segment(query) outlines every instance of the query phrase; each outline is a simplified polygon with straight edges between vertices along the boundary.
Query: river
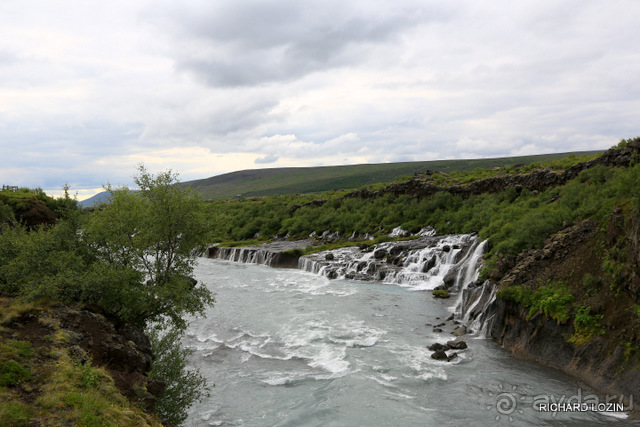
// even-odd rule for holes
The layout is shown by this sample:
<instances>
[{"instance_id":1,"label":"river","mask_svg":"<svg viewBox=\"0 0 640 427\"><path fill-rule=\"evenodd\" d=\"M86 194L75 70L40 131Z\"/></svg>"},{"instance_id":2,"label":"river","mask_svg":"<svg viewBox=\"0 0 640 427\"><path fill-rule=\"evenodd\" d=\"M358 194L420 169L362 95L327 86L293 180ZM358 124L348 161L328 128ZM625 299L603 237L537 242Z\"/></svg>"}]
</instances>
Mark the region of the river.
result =
<instances>
[{"instance_id":1,"label":"river","mask_svg":"<svg viewBox=\"0 0 640 427\"><path fill-rule=\"evenodd\" d=\"M215 386L209 398L191 408L186 426L453 426L520 425L564 425L569 426L630 424L623 414L598 412L582 404L604 403L607 396L596 395L581 383L556 371L511 358L503 349L491 340L465 336L468 346L451 362L433 360L428 345L453 339L451 322L444 322L452 313L452 301L435 299L430 293L392 284L346 280L331 280L308 272L200 258L195 269L195 277L216 293L216 303L205 318L192 319L185 342L195 352L189 361ZM543 403L578 404L585 412L542 412L538 409ZM443 332L434 332L434 327L442 323Z\"/></svg>"}]
</instances>

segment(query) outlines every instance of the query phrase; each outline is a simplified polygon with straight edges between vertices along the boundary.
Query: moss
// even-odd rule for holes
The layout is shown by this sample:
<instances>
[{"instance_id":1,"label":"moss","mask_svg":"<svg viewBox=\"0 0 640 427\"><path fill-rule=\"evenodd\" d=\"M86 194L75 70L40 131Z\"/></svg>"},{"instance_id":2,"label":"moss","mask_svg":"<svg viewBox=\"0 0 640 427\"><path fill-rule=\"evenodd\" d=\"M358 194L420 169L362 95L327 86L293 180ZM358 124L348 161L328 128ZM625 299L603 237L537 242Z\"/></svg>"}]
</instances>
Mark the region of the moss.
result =
<instances>
[{"instance_id":1,"label":"moss","mask_svg":"<svg viewBox=\"0 0 640 427\"><path fill-rule=\"evenodd\" d=\"M447 290L441 289L439 290L434 290L432 291L432 295L437 298L449 298L450 296L449 292Z\"/></svg>"},{"instance_id":2,"label":"moss","mask_svg":"<svg viewBox=\"0 0 640 427\"><path fill-rule=\"evenodd\" d=\"M38 321L53 330L49 339L42 340L35 349L33 344L24 340L7 339L15 330L7 328L0 337L0 427L29 425L128 426L162 425L156 416L146 413L128 401L117 388L112 378L106 370L92 364L90 360L84 363L71 359L66 342L66 335L60 328L60 323L51 312L34 310L33 304L26 306L9 299L4 299L0 301L2 314L11 313L9 317L15 317L25 310L39 315Z\"/></svg>"},{"instance_id":3,"label":"moss","mask_svg":"<svg viewBox=\"0 0 640 427\"><path fill-rule=\"evenodd\" d=\"M303 255L304 254L304 250L302 249L291 249L283 251L283 255L286 255L295 257L299 257Z\"/></svg>"},{"instance_id":4,"label":"moss","mask_svg":"<svg viewBox=\"0 0 640 427\"><path fill-rule=\"evenodd\" d=\"M120 394L111 377L103 368L95 367L88 363L84 364L74 363L65 350L56 362L49 378L41 387L42 393L35 402L36 407L41 408L45 424L101 425L161 425L158 421L138 408L131 407L126 398Z\"/></svg>"},{"instance_id":5,"label":"moss","mask_svg":"<svg viewBox=\"0 0 640 427\"><path fill-rule=\"evenodd\" d=\"M35 412L32 407L21 402L11 401L9 402L0 402L0 427L10 426L15 427L32 425L32 420L35 414Z\"/></svg>"}]
</instances>

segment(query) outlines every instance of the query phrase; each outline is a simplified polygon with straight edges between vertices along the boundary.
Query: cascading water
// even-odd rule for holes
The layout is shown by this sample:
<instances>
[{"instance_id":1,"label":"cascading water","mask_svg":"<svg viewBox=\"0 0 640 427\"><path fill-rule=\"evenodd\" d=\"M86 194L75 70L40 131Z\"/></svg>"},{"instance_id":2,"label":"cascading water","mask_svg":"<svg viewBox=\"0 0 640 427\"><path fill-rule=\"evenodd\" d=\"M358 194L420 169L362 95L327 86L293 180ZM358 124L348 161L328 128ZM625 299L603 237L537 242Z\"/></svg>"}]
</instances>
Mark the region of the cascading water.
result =
<instances>
[{"instance_id":1,"label":"cascading water","mask_svg":"<svg viewBox=\"0 0 640 427\"><path fill-rule=\"evenodd\" d=\"M341 248L300 257L298 265L299 269L332 278L343 278L355 280L376 281L408 287L415 290L430 290L442 285L456 268L465 268L468 262L475 262L470 259L470 254L479 243L475 235L465 234L463 235L429 236L410 241L382 243L362 250L356 247ZM456 283L464 279L464 274Z\"/></svg>"},{"instance_id":2,"label":"cascading water","mask_svg":"<svg viewBox=\"0 0 640 427\"><path fill-rule=\"evenodd\" d=\"M334 279L344 279L382 282L386 284L394 284L414 290L430 290L443 287L456 295L456 303L451 307L456 319L464 323L476 332L486 329L484 312L495 298L495 287L487 282L478 286L477 280L482 259L486 249L487 241L480 241L476 235L470 234L436 236L431 228L418 239L407 241L387 242L361 248L356 246L341 248L300 257L297 261L297 269ZM210 248L209 257L237 262L273 266L281 266L282 253L288 249L307 247L308 241L300 242L279 242L259 246L230 248L220 247ZM286 266L295 268L295 264Z\"/></svg>"}]
</instances>

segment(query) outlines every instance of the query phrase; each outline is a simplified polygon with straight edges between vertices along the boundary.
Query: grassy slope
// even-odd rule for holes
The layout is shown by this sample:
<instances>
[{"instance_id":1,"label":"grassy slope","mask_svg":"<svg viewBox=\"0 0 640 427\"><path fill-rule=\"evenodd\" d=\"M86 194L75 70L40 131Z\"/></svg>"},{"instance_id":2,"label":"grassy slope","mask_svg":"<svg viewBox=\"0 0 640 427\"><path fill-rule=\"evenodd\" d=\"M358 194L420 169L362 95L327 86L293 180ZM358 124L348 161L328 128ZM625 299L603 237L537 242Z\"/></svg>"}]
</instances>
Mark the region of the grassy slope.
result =
<instances>
[{"instance_id":1,"label":"grassy slope","mask_svg":"<svg viewBox=\"0 0 640 427\"><path fill-rule=\"evenodd\" d=\"M196 188L208 199L221 199L232 198L240 195L247 197L308 193L342 189L352 189L372 184L392 181L401 177L430 170L448 173L455 171L469 171L478 168L492 168L555 160L568 156L568 152L542 155L485 159L449 160L340 166L262 169L238 171L205 179L185 182L187 186ZM577 152L576 155L597 153L593 152Z\"/></svg>"}]
</instances>

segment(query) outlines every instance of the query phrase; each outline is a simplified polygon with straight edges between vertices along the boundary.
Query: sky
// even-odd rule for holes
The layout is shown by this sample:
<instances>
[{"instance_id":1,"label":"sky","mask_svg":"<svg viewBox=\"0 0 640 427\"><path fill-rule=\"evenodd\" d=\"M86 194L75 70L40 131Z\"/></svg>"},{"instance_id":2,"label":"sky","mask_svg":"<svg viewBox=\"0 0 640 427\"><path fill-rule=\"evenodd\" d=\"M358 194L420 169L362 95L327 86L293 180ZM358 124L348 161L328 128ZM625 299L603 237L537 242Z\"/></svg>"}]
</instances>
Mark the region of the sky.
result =
<instances>
[{"instance_id":1,"label":"sky","mask_svg":"<svg viewBox=\"0 0 640 427\"><path fill-rule=\"evenodd\" d=\"M66 182L80 199L98 192L104 184L132 186L137 164L143 163L150 172L173 170L185 181L246 169L513 156L610 148L621 139L639 136L640 94L640 0L523 0L519 1L345 0L179 0L3 0L0 4L0 184L42 188L50 194L59 194Z\"/></svg>"}]
</instances>

